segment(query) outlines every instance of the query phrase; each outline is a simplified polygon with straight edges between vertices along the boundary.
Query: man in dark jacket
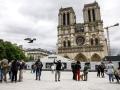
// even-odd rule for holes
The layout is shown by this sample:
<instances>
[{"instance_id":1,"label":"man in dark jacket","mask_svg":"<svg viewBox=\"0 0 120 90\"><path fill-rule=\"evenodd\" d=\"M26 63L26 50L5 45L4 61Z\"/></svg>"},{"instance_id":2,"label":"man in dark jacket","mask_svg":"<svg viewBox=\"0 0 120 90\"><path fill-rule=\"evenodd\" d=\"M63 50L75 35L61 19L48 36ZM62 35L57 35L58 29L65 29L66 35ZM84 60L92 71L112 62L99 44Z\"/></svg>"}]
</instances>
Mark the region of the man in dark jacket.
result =
<instances>
[{"instance_id":1,"label":"man in dark jacket","mask_svg":"<svg viewBox=\"0 0 120 90\"><path fill-rule=\"evenodd\" d=\"M11 81L12 83L13 81L17 82L17 75L20 64L19 63L17 60L14 60L11 65L12 78Z\"/></svg>"},{"instance_id":2,"label":"man in dark jacket","mask_svg":"<svg viewBox=\"0 0 120 90\"><path fill-rule=\"evenodd\" d=\"M78 80L79 82L80 78L80 73L81 65L79 61L77 61L75 65L75 76L76 80Z\"/></svg>"},{"instance_id":3,"label":"man in dark jacket","mask_svg":"<svg viewBox=\"0 0 120 90\"><path fill-rule=\"evenodd\" d=\"M104 78L104 76L105 64L102 62L100 66L101 77Z\"/></svg>"},{"instance_id":4,"label":"man in dark jacket","mask_svg":"<svg viewBox=\"0 0 120 90\"><path fill-rule=\"evenodd\" d=\"M56 68L55 77L55 81L57 81L55 82L60 81L60 73L62 65L61 60L60 60L56 62L54 60L54 63L56 64ZM57 78L58 75L58 80Z\"/></svg>"},{"instance_id":5,"label":"man in dark jacket","mask_svg":"<svg viewBox=\"0 0 120 90\"><path fill-rule=\"evenodd\" d=\"M71 66L73 74L73 80L76 80L75 75L75 64L74 62Z\"/></svg>"},{"instance_id":6,"label":"man in dark jacket","mask_svg":"<svg viewBox=\"0 0 120 90\"><path fill-rule=\"evenodd\" d=\"M42 61L41 63L40 59L38 59L35 64L36 66L36 80L37 80L39 76L39 80L40 80L42 68L43 66Z\"/></svg>"}]
</instances>

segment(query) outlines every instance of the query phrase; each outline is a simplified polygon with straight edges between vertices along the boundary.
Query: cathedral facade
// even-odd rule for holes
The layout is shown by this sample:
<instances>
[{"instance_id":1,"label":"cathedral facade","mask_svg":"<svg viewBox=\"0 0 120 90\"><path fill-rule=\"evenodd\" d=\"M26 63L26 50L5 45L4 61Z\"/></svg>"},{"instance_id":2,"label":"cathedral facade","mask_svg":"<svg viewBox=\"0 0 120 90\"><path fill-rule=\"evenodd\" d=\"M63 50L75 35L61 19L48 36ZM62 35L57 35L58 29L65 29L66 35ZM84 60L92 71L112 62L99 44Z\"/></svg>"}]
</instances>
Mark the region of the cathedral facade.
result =
<instances>
[{"instance_id":1,"label":"cathedral facade","mask_svg":"<svg viewBox=\"0 0 120 90\"><path fill-rule=\"evenodd\" d=\"M58 28L57 26L58 34L58 40L57 45L58 51L57 51L59 55L75 60L78 60L82 62L93 61L101 61L101 59L108 55L107 45L105 35L104 37L103 21L101 20L100 9L100 8L97 2L93 2L95 3L86 4L84 5L83 12L84 23L76 23L76 16L74 11L72 7L62 8L59 9L58 20Z\"/></svg>"}]
</instances>

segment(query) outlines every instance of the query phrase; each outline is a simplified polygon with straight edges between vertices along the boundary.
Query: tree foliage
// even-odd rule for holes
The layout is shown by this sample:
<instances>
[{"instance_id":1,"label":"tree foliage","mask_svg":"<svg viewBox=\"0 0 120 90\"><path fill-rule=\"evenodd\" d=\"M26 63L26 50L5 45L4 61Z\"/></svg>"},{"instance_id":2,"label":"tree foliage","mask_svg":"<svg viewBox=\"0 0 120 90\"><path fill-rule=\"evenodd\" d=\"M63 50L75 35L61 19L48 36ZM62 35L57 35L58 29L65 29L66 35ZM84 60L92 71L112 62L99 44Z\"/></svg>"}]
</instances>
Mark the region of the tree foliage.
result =
<instances>
[{"instance_id":1,"label":"tree foliage","mask_svg":"<svg viewBox=\"0 0 120 90\"><path fill-rule=\"evenodd\" d=\"M0 40L0 60L2 60L4 58L8 59L9 61L14 60L18 60L25 59L25 55L23 51L24 50L21 50L18 46L11 43L11 42Z\"/></svg>"}]
</instances>

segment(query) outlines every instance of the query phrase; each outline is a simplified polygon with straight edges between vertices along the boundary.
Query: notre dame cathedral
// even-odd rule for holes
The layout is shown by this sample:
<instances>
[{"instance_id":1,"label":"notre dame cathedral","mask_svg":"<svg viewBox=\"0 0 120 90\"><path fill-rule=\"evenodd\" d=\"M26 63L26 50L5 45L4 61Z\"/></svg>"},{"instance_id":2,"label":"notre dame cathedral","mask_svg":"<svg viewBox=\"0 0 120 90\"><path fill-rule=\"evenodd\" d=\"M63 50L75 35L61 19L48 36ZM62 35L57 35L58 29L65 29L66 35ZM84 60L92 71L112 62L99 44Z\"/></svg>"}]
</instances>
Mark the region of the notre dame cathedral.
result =
<instances>
[{"instance_id":1,"label":"notre dame cathedral","mask_svg":"<svg viewBox=\"0 0 120 90\"><path fill-rule=\"evenodd\" d=\"M67 58L73 59L74 60L78 60L82 62L91 61L101 61L101 59L108 55L107 44L107 43L106 39L104 35L103 22L101 19L100 10L100 8L97 2L93 2L95 3L86 4L84 5L83 12L84 23L76 23L76 16L74 11L72 7L62 8L59 9L59 13L58 16L59 20L58 27L58 40L57 44L58 50L58 54Z\"/></svg>"}]
</instances>

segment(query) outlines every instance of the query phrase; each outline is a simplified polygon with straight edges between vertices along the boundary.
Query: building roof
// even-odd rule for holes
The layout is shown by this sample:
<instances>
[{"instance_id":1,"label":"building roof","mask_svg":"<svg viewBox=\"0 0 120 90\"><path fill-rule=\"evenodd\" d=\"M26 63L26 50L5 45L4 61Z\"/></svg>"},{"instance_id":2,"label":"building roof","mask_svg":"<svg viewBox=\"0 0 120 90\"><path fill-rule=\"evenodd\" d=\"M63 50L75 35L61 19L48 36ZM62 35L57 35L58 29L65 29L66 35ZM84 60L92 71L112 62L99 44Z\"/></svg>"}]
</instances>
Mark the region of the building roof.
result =
<instances>
[{"instance_id":1,"label":"building roof","mask_svg":"<svg viewBox=\"0 0 120 90\"><path fill-rule=\"evenodd\" d=\"M69 62L73 61L69 59L55 54L51 54L53 55L50 55L40 59L42 62L54 62L54 58L56 61L61 60L61 62Z\"/></svg>"},{"instance_id":2,"label":"building roof","mask_svg":"<svg viewBox=\"0 0 120 90\"><path fill-rule=\"evenodd\" d=\"M95 1L95 2L87 4L84 4L84 8L88 7L95 6L99 7L98 3Z\"/></svg>"},{"instance_id":3,"label":"building roof","mask_svg":"<svg viewBox=\"0 0 120 90\"><path fill-rule=\"evenodd\" d=\"M59 10L60 12L65 11L69 11L69 10L73 12L74 12L73 8L71 7L67 7L65 8L60 8Z\"/></svg>"},{"instance_id":4,"label":"building roof","mask_svg":"<svg viewBox=\"0 0 120 90\"><path fill-rule=\"evenodd\" d=\"M31 48L24 50L27 52L37 52L35 51L43 52L49 54L53 54L51 52L40 48L36 48L32 49Z\"/></svg>"},{"instance_id":5,"label":"building roof","mask_svg":"<svg viewBox=\"0 0 120 90\"><path fill-rule=\"evenodd\" d=\"M120 61L120 56L105 56L103 59L103 61Z\"/></svg>"}]
</instances>

